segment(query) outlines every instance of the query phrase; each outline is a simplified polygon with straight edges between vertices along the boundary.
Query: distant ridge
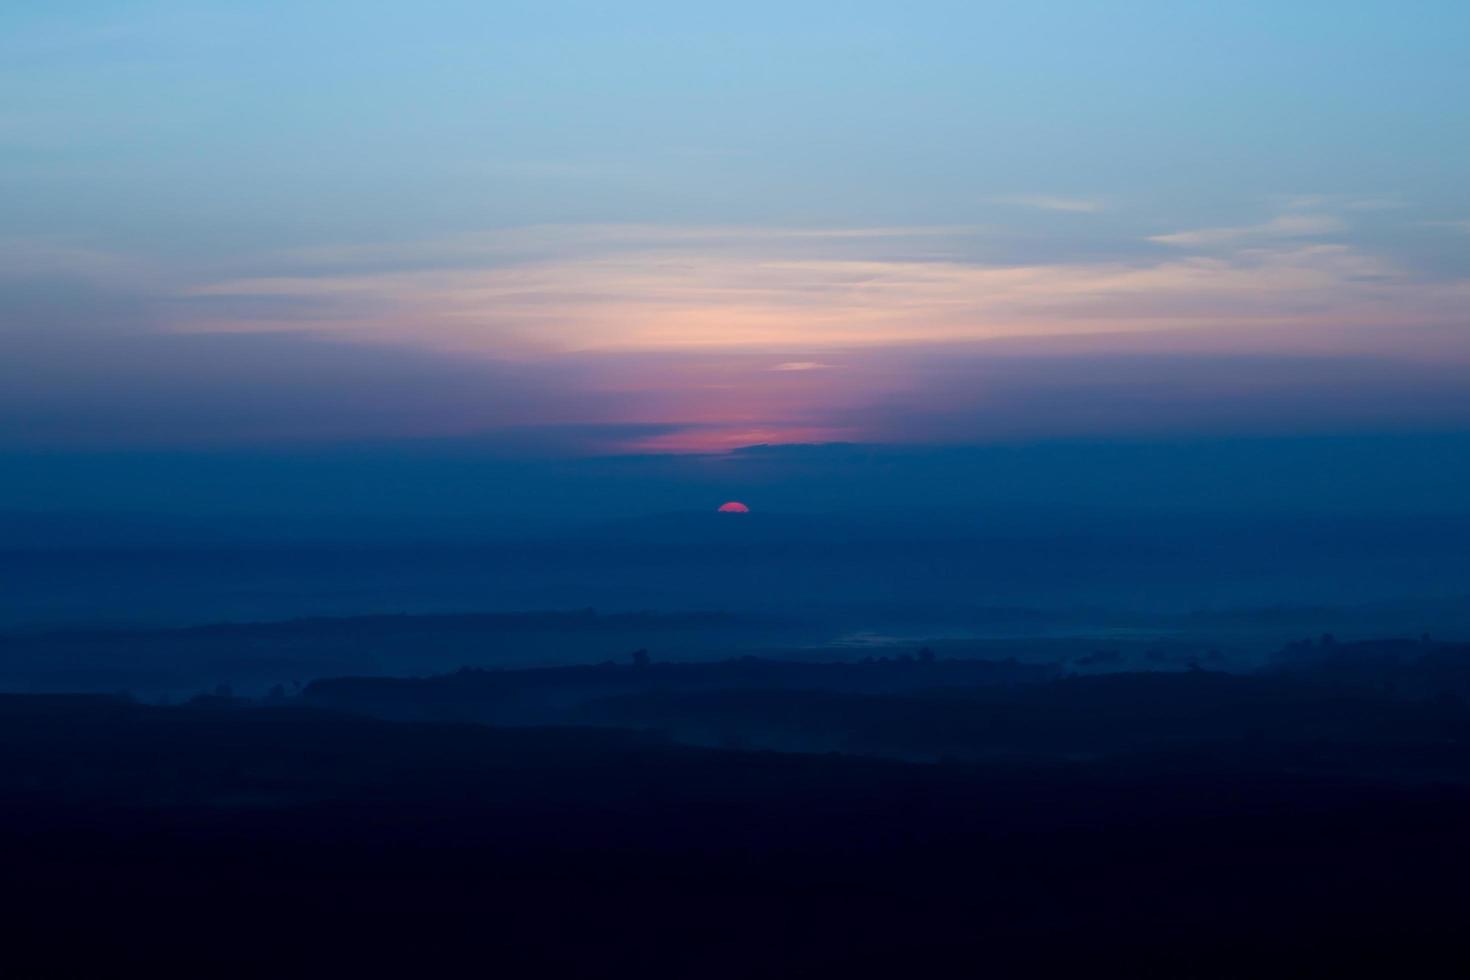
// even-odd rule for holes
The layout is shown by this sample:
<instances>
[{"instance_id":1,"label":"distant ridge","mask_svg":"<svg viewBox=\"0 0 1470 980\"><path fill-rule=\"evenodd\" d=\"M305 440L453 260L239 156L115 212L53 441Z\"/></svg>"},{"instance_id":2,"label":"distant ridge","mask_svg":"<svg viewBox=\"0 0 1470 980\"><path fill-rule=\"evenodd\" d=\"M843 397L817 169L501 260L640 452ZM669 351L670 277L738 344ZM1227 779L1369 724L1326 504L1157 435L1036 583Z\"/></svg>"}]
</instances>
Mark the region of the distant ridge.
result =
<instances>
[{"instance_id":1,"label":"distant ridge","mask_svg":"<svg viewBox=\"0 0 1470 980\"><path fill-rule=\"evenodd\" d=\"M365 633L380 636L449 631L479 631L490 632L553 628L560 630L593 631L647 628L685 628L768 624L776 621L774 617L718 611L670 612L600 612L590 609L480 613L418 614L385 613L354 616L301 617L255 622L222 622L176 627L115 627L58 629L17 633L0 633L0 639L49 637L78 639L120 637L261 635Z\"/></svg>"}]
</instances>

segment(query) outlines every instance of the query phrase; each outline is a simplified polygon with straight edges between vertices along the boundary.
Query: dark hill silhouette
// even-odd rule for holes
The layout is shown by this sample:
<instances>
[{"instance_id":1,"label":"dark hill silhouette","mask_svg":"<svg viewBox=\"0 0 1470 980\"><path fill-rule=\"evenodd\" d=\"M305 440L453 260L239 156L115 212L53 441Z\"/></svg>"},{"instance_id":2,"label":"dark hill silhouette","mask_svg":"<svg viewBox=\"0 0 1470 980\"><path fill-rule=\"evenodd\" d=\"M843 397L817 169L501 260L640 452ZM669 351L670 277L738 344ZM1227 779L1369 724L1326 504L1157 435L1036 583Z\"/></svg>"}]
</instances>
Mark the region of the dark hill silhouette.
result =
<instances>
[{"instance_id":1,"label":"dark hill silhouette","mask_svg":"<svg viewBox=\"0 0 1470 980\"><path fill-rule=\"evenodd\" d=\"M276 684L340 673L410 673L450 670L462 664L516 664L576 661L618 655L638 645L678 646L689 651L721 650L780 631L800 637L801 630L773 617L712 612L656 613L598 613L592 610L303 618L275 622L223 623L171 629L78 629L24 633L0 633L0 686L23 689L125 689L178 694L229 682L262 691Z\"/></svg>"},{"instance_id":2,"label":"dark hill silhouette","mask_svg":"<svg viewBox=\"0 0 1470 980\"><path fill-rule=\"evenodd\" d=\"M1040 682L1057 672L1051 666L977 660L920 660L909 654L902 659L855 663L792 662L749 657L710 663L619 663L524 670L462 670L454 674L423 678L335 678L312 681L302 693L307 704L358 711L390 718L477 721L497 723L543 723L567 717L566 710L584 701L620 694L701 692L738 689L783 690L817 690L872 693L908 691L951 686L1010 685Z\"/></svg>"},{"instance_id":3,"label":"dark hill silhouette","mask_svg":"<svg viewBox=\"0 0 1470 980\"><path fill-rule=\"evenodd\" d=\"M1118 762L1178 754L1194 767L1277 764L1298 771L1354 772L1401 779L1470 778L1470 712L1458 703L1418 703L1332 690L1292 680L1193 671L1182 673L1116 674L1005 688L957 688L876 695L826 691L716 690L630 694L584 703L572 716L576 721L650 729L693 744L864 754L931 761L948 759L1107 760Z\"/></svg>"},{"instance_id":4,"label":"dark hill silhouette","mask_svg":"<svg viewBox=\"0 0 1470 980\"><path fill-rule=\"evenodd\" d=\"M1340 645L1344 662L1370 664L1350 671L1314 660L1297 668L1240 675L1198 669L1059 677L1057 667L914 656L856 663L798 663L749 658L713 663L647 663L643 653L623 663L535 670L467 671L425 678L338 678L315 681L302 692L302 703L393 719L470 721L494 724L587 724L648 730L689 744L799 751L829 751L917 760L1123 760L1182 753L1199 766L1268 766L1401 779L1463 778L1470 770L1470 709L1453 691L1466 666L1465 648L1416 642L1391 669L1417 682L1386 685L1381 679L1380 651L1400 649L1396 643ZM1433 686L1436 678L1449 678L1450 688Z\"/></svg>"},{"instance_id":5,"label":"dark hill silhouette","mask_svg":"<svg viewBox=\"0 0 1470 980\"><path fill-rule=\"evenodd\" d=\"M1470 864L1462 839L1470 802L1465 785L1418 786L1287 774L1284 760L1241 770L1070 765L920 766L844 757L700 750L604 729L517 729L389 722L298 708L160 708L112 699L0 696L0 888L7 897L6 970L17 976L440 975L472 961L511 975L711 976L1034 975L1285 976L1369 971L1421 975L1466 967L1460 899Z\"/></svg>"}]
</instances>

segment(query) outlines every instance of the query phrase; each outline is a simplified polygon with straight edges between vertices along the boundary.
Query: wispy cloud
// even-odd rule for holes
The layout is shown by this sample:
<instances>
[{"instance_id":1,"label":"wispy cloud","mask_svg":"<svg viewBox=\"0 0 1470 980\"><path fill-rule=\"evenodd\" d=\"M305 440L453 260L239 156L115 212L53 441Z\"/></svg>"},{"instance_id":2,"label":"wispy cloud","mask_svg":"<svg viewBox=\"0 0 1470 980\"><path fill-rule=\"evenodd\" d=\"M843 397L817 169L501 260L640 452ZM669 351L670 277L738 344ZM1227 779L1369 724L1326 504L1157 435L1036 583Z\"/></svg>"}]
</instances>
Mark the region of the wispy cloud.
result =
<instances>
[{"instance_id":1,"label":"wispy cloud","mask_svg":"<svg viewBox=\"0 0 1470 980\"><path fill-rule=\"evenodd\" d=\"M936 225L811 227L711 225L595 224L555 224L512 227L418 241L317 246L290 250L279 255L280 264L296 269L386 267L390 268L480 266L532 260L544 256L601 255L684 247L698 253L759 248L773 256L814 255L869 251L876 245L902 245L941 249L959 239L972 237L987 230L978 225Z\"/></svg>"},{"instance_id":2,"label":"wispy cloud","mask_svg":"<svg viewBox=\"0 0 1470 980\"><path fill-rule=\"evenodd\" d=\"M1350 330L1377 330L1373 356L1432 363L1436 352L1463 350L1470 280L1428 279L1357 245L1311 239L1328 225L1309 211L1184 241L1167 251L1134 249L1128 259L1014 263L983 261L938 246L968 232L940 229L651 228L643 226L536 227L400 245L259 256L233 276L215 278L196 268L192 282L176 288L180 272L150 286L151 324L182 335L169 344L88 341L49 344L30 368L13 368L9 396L56 400L56 433L158 429L158 439L223 433L270 439L273 425L288 437L299 405L314 405L321 437L358 432L446 432L592 423L619 425L618 446L664 451L728 448L753 442L862 439L876 429L868 407L910 391L918 398L941 377L971 388L985 357L914 359L917 351L981 346L996 357L1005 345L1053 343L1075 355L1105 349L1132 355L1192 336L1207 357L1334 351ZM11 243L20 268L48 280L53 270L117 279L107 255L82 248ZM63 425L64 392L118 391L128 370L138 378L126 397L146 409L147 424L95 399ZM96 321L96 303L87 302L51 317ZM289 374L292 386L282 412L269 411ZM64 384L32 385L45 366ZM37 302L25 299L16 314L34 319ZM358 359L354 350L398 352ZM191 402L219 411L188 411Z\"/></svg>"},{"instance_id":3,"label":"wispy cloud","mask_svg":"<svg viewBox=\"0 0 1470 980\"><path fill-rule=\"evenodd\" d=\"M1274 202L1284 211L1296 211L1358 212L1391 211L1405 207L1405 201L1397 196L1389 195L1362 196L1358 195L1298 194L1275 198Z\"/></svg>"},{"instance_id":4,"label":"wispy cloud","mask_svg":"<svg viewBox=\"0 0 1470 980\"><path fill-rule=\"evenodd\" d=\"M996 203L1049 211L1080 213L1097 213L1106 210L1106 204L1099 199L1045 194L1024 194L998 197L991 199Z\"/></svg>"},{"instance_id":5,"label":"wispy cloud","mask_svg":"<svg viewBox=\"0 0 1470 980\"><path fill-rule=\"evenodd\" d=\"M157 285L164 279L158 264L140 257L100 248L88 242L62 236L30 238L0 238L0 277L11 279L48 276L75 276L96 282L150 284Z\"/></svg>"},{"instance_id":6,"label":"wispy cloud","mask_svg":"<svg viewBox=\"0 0 1470 980\"><path fill-rule=\"evenodd\" d=\"M1347 226L1340 218L1327 214L1287 213L1256 225L1203 228L1152 236L1148 240L1158 243L1183 247L1226 245L1262 240L1319 237L1343 231Z\"/></svg>"},{"instance_id":7,"label":"wispy cloud","mask_svg":"<svg viewBox=\"0 0 1470 980\"><path fill-rule=\"evenodd\" d=\"M729 237L659 240L660 236L607 229L578 231L567 245L520 254L505 244L494 261L433 264L404 257L396 266L375 259L361 272L345 261L316 275L258 276L204 283L186 290L174 307L179 330L298 330L308 310L311 328L430 348L497 353L596 350L760 349L812 353L829 347L1256 324L1449 322L1465 291L1463 282L1423 282L1390 261L1345 244L1304 241L1338 227L1335 218L1286 214L1262 225L1160 235L1168 245L1201 249L1200 254L1113 261L1010 265L939 256L894 257L888 237L809 241L751 228Z\"/></svg>"}]
</instances>

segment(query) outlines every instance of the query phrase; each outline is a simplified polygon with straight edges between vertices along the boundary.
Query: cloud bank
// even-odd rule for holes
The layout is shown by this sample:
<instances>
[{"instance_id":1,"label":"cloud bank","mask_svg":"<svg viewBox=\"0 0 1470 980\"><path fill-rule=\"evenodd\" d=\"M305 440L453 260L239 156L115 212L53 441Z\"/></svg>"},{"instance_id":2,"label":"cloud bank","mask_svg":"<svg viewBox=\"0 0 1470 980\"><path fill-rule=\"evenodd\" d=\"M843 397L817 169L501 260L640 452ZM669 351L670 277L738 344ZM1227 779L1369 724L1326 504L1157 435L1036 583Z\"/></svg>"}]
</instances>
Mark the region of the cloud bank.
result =
<instances>
[{"instance_id":1,"label":"cloud bank","mask_svg":"<svg viewBox=\"0 0 1470 980\"><path fill-rule=\"evenodd\" d=\"M1470 278L1426 274L1355 237L1352 203L1299 197L1257 223L1123 236L1099 257L1004 263L989 257L987 243L1002 231L978 226L801 227L592 225L518 227L423 240L270 250L198 262L153 262L66 240L0 242L10 261L0 294L4 423L0 439L12 444L153 445L493 435L489 442L522 452L537 445L567 452L717 451L749 444L879 439L928 443L1055 434L1124 434L1166 427L1207 429L1460 424L1467 413L1455 372L1465 365Z\"/></svg>"}]
</instances>

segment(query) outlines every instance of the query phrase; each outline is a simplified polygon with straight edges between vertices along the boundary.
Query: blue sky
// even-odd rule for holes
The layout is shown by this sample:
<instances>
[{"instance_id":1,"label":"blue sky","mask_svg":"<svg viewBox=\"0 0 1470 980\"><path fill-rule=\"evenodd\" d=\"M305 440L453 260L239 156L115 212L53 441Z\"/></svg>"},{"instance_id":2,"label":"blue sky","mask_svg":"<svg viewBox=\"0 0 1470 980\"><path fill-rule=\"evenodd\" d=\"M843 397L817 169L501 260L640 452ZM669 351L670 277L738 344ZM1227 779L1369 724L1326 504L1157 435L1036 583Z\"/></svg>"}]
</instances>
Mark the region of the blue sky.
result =
<instances>
[{"instance_id":1,"label":"blue sky","mask_svg":"<svg viewBox=\"0 0 1470 980\"><path fill-rule=\"evenodd\" d=\"M1470 89L1470 7L1458 2L635 3L20 3L0 12L0 448L111 448L494 436L512 453L536 446L567 452L720 451L755 442L971 443L1013 438L1455 429L1470 421L1460 370L1470 366L1470 136L1462 94Z\"/></svg>"}]
</instances>

